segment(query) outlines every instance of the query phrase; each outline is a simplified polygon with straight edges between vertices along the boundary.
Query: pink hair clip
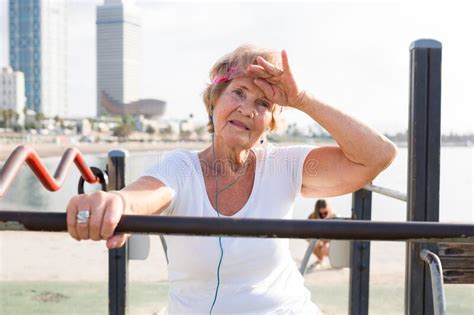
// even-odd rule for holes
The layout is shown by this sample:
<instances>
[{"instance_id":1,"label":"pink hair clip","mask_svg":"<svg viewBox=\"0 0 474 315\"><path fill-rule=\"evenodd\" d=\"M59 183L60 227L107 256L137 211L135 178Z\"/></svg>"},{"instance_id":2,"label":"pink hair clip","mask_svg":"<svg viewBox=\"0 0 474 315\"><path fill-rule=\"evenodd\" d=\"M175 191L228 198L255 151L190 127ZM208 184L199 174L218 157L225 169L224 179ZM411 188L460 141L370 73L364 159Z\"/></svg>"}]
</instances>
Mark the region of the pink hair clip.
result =
<instances>
[{"instance_id":1,"label":"pink hair clip","mask_svg":"<svg viewBox=\"0 0 474 315\"><path fill-rule=\"evenodd\" d=\"M219 75L215 77L212 82L212 85L215 85L223 83L228 81L229 80L228 75Z\"/></svg>"},{"instance_id":2,"label":"pink hair clip","mask_svg":"<svg viewBox=\"0 0 474 315\"><path fill-rule=\"evenodd\" d=\"M237 69L238 69L237 66L231 66L228 70L226 74L221 75L217 75L212 81L212 85L220 84L231 80L235 78L236 77Z\"/></svg>"}]
</instances>

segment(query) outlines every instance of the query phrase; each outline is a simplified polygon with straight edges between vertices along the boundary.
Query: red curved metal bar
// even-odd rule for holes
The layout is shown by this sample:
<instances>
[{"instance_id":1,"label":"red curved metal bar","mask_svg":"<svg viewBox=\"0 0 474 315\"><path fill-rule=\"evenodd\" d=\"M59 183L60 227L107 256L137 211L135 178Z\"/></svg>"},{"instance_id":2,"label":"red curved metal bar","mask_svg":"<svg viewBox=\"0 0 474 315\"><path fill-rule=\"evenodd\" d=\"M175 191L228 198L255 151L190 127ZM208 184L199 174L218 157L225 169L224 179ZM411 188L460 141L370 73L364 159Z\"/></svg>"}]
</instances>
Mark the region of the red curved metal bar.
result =
<instances>
[{"instance_id":1,"label":"red curved metal bar","mask_svg":"<svg viewBox=\"0 0 474 315\"><path fill-rule=\"evenodd\" d=\"M51 191L56 191L60 189L72 163L74 162L85 180L90 183L98 183L99 179L86 164L80 151L76 148L68 148L65 153L64 153L53 177L49 173L47 169L37 153L34 149L27 145L19 145L9 156L0 172L0 197L1 199L12 183L19 171L23 163L26 162L45 188Z\"/></svg>"}]
</instances>

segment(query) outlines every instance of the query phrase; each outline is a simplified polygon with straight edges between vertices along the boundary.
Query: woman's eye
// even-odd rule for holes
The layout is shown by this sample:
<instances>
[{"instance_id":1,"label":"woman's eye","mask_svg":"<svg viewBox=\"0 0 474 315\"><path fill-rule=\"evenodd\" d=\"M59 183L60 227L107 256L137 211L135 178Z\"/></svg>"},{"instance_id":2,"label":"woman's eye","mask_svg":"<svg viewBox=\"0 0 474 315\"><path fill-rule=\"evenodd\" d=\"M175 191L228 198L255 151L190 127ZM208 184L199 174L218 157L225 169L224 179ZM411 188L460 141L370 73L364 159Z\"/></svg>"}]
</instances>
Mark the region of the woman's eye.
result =
<instances>
[{"instance_id":1,"label":"woman's eye","mask_svg":"<svg viewBox=\"0 0 474 315\"><path fill-rule=\"evenodd\" d=\"M243 96L243 91L239 89L232 91L237 95L241 97Z\"/></svg>"},{"instance_id":2,"label":"woman's eye","mask_svg":"<svg viewBox=\"0 0 474 315\"><path fill-rule=\"evenodd\" d=\"M264 101L260 101L259 100L258 105L262 106L266 108L269 108L270 104L268 102Z\"/></svg>"}]
</instances>

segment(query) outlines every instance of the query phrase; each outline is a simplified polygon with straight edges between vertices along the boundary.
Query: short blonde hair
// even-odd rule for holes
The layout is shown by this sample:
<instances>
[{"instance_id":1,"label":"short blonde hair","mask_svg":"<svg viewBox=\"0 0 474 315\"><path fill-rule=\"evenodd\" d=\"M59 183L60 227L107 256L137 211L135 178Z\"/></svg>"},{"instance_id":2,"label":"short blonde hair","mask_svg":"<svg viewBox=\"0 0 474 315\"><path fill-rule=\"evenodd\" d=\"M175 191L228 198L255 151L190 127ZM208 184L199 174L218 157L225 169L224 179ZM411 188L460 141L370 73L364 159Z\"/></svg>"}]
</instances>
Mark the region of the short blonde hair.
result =
<instances>
[{"instance_id":1,"label":"short blonde hair","mask_svg":"<svg viewBox=\"0 0 474 315\"><path fill-rule=\"evenodd\" d=\"M242 45L219 59L213 66L210 71L209 75L210 83L218 76L226 76L232 68L232 72L241 73L245 73L248 66L252 64L257 64L257 57L260 56L266 60L280 68L282 63L280 54L278 51L265 49L260 49L251 45ZM212 109L215 103L222 93L227 87L231 81L231 80L219 83L211 83L207 85L203 92L203 100L209 115L211 115ZM280 105L278 105L273 107L272 116L272 120L270 126L270 131L275 131L279 128L281 123L280 110ZM212 123L209 119L208 126L208 130L211 134L215 131Z\"/></svg>"}]
</instances>

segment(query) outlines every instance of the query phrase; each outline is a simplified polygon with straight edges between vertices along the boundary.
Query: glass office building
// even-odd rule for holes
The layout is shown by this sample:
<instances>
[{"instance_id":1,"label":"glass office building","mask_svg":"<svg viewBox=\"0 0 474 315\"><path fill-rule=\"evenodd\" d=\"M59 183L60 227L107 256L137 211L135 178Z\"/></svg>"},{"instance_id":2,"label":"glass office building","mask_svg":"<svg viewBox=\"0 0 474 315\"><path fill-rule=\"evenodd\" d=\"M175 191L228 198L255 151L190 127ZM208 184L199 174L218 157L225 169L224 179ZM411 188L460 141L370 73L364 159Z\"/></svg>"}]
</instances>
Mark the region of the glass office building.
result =
<instances>
[{"instance_id":1,"label":"glass office building","mask_svg":"<svg viewBox=\"0 0 474 315\"><path fill-rule=\"evenodd\" d=\"M65 0L57 0L53 1L45 0L9 0L9 49L10 65L14 70L23 72L25 77L25 92L27 100L27 107L37 112L41 112L47 117L53 117L57 115L62 117L67 116L68 111L67 88L67 40Z\"/></svg>"}]
</instances>

